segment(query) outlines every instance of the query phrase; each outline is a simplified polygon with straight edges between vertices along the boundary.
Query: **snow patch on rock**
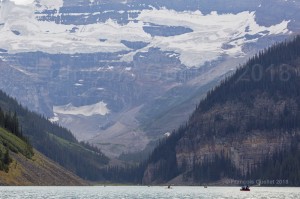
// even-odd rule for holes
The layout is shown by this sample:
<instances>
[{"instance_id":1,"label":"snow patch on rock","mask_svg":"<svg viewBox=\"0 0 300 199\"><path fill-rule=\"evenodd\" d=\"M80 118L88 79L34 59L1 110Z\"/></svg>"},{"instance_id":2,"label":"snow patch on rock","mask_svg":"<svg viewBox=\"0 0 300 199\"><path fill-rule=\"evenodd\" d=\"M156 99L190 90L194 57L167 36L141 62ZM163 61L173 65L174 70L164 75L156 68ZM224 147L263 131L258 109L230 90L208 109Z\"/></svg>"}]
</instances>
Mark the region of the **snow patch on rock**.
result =
<instances>
[{"instance_id":1,"label":"snow patch on rock","mask_svg":"<svg viewBox=\"0 0 300 199\"><path fill-rule=\"evenodd\" d=\"M53 107L53 111L56 115L56 118L58 114L69 115L80 115L89 117L90 116L96 115L100 115L104 116L110 113L110 111L107 107L107 104L102 101L95 104L77 107L73 106L71 103L66 105L60 106L55 106Z\"/></svg>"}]
</instances>

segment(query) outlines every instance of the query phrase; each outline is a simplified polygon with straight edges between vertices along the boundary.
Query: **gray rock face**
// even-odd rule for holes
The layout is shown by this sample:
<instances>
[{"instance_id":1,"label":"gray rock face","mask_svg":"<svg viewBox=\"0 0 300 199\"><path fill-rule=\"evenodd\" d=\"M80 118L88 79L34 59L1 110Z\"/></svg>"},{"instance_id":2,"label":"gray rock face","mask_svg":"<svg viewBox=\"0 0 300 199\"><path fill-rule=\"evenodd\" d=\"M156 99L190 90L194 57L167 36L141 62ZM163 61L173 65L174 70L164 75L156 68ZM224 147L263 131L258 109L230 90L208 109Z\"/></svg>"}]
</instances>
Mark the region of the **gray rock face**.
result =
<instances>
[{"instance_id":1,"label":"gray rock face","mask_svg":"<svg viewBox=\"0 0 300 199\"><path fill-rule=\"evenodd\" d=\"M113 156L142 150L148 143L175 129L186 120L202 96L223 77L256 52L278 41L284 40L299 29L299 3L292 1L264 1L260 0L248 1L227 1L217 0L213 3L203 0L155 1L141 0L118 1L58 0L51 4L41 0L36 0L34 6L27 9L28 13L22 19L9 16L4 10L11 9L12 14L16 6L8 1L3 1L1 6L0 29L0 48L1 68L0 88L16 98L23 104L34 110L71 129L80 140L87 140L103 149L108 154Z\"/></svg>"}]
</instances>

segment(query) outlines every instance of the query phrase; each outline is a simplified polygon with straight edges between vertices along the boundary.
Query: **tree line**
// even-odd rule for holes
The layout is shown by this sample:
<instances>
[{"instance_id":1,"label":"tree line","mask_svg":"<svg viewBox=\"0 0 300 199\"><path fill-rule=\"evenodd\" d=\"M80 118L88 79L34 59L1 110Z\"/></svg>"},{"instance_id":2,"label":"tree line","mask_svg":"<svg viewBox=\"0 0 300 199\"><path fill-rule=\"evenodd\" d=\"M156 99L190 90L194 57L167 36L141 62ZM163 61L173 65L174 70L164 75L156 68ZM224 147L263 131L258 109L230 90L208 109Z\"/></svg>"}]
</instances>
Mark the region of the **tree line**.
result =
<instances>
[{"instance_id":1,"label":"tree line","mask_svg":"<svg viewBox=\"0 0 300 199\"><path fill-rule=\"evenodd\" d=\"M12 114L9 110L7 113L3 111L1 107L0 108L0 127L3 128L8 131L8 132L13 134L24 141L27 145L28 152L25 154L27 158L30 158L33 154L33 149L30 143L27 138L23 135L22 131L19 125L19 121L16 112ZM14 152L19 152L13 148L15 147L10 146L4 139L0 139L0 145L2 149L2 151L0 148L0 170L3 170L8 173L9 165L12 161L11 156L10 158L9 151L11 150Z\"/></svg>"},{"instance_id":2,"label":"tree line","mask_svg":"<svg viewBox=\"0 0 300 199\"><path fill-rule=\"evenodd\" d=\"M25 136L24 136L21 128L20 127L16 112L13 113L13 114L9 111L8 113L4 112L0 106L0 127L2 127L4 128L18 137L27 142L29 142L28 141Z\"/></svg>"}]
</instances>

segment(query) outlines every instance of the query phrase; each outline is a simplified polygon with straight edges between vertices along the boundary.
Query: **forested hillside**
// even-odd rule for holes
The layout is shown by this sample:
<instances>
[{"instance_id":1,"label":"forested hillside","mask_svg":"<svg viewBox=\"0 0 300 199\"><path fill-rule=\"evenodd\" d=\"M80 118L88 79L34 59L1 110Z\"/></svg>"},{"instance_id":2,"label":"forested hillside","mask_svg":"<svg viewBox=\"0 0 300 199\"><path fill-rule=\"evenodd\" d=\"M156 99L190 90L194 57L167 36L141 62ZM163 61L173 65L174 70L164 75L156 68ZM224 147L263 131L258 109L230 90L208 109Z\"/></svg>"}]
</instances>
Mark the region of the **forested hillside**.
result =
<instances>
[{"instance_id":1,"label":"forested hillside","mask_svg":"<svg viewBox=\"0 0 300 199\"><path fill-rule=\"evenodd\" d=\"M11 98L1 91L0 92L0 105L1 109L0 114L0 123L3 127L27 142L27 143L31 142L32 146L45 155L70 171L85 179L92 180L99 180L103 179L102 175L98 170L108 163L109 159L99 150L87 144L79 143L69 130L52 123L45 118L35 113L30 111L23 107L15 100ZM28 137L29 142L27 140Z\"/></svg>"},{"instance_id":2,"label":"forested hillside","mask_svg":"<svg viewBox=\"0 0 300 199\"><path fill-rule=\"evenodd\" d=\"M37 186L46 185L50 186L65 185L63 186L72 185L87 185L87 183L62 167L59 166L54 162L50 160L32 148L28 141L21 136L20 137L15 134L10 132L7 128L0 127L0 185L10 185L8 186L17 185L28 185Z\"/></svg>"},{"instance_id":3,"label":"forested hillside","mask_svg":"<svg viewBox=\"0 0 300 199\"><path fill-rule=\"evenodd\" d=\"M0 170L7 172L9 171L9 166L12 161L12 159L10 156L10 151L14 153L20 153L29 159L34 155L32 146L31 145L28 140L23 134L19 127L19 122L16 113L12 114L11 112L7 113L6 113L0 108Z\"/></svg>"},{"instance_id":4,"label":"forested hillside","mask_svg":"<svg viewBox=\"0 0 300 199\"><path fill-rule=\"evenodd\" d=\"M182 183L187 182L202 183L215 182L222 179L275 179L288 180L286 185L300 185L299 143L300 129L300 39L299 36L294 39L271 47L252 58L244 65L239 67L235 73L227 78L218 86L207 94L206 98L202 100L185 125L175 132L167 139L162 141L149 158L143 178L143 183L160 183L167 182L176 177Z\"/></svg>"}]
</instances>

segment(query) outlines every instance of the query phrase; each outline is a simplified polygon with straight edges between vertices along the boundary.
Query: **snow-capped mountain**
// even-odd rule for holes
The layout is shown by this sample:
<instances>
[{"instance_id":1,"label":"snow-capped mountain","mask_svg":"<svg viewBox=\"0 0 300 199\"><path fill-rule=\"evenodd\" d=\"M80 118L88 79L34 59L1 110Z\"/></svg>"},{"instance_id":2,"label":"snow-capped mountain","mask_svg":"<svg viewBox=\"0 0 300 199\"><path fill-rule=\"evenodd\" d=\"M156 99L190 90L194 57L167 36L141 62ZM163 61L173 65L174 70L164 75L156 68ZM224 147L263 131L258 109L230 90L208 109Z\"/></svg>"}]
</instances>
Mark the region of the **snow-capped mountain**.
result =
<instances>
[{"instance_id":1,"label":"snow-capped mountain","mask_svg":"<svg viewBox=\"0 0 300 199\"><path fill-rule=\"evenodd\" d=\"M97 145L110 155L115 155L142 150L150 141L171 131L185 121L201 97L221 78L259 50L289 37L299 31L299 3L295 1L270 0L236 1L180 0L174 1L124 0L35 0L2 0L1 4L0 23L0 43L1 71L0 88L12 95L30 108L47 116L51 121L59 123L71 129L79 139L88 140Z\"/></svg>"},{"instance_id":2,"label":"snow-capped mountain","mask_svg":"<svg viewBox=\"0 0 300 199\"><path fill-rule=\"evenodd\" d=\"M110 18L103 22L99 22L102 13L108 13L112 12L108 10L101 12L76 13L71 12L66 14L63 8L63 0L46 3L50 1L40 1L36 4L22 5L16 5L12 2L8 1L3 3L2 10L3 10L1 19L2 23L1 37L6 38L0 45L1 48L6 50L10 53L29 52L40 51L53 54L62 53L66 54L103 52L112 53L120 53L124 54L120 60L127 62L132 62L136 53L148 51L152 48L158 48L162 51L170 51L175 52L170 56L178 56L179 61L187 67L200 67L206 62L212 61L219 57L226 55L234 57L239 56L243 56L242 44L255 42L262 37L289 33L288 26L290 20L284 20L277 24L267 27L259 25L255 19L256 16L254 11L246 11L235 14L219 14L215 11L205 15L199 11L177 11L164 8L155 8L139 10L119 10L118 13L123 13L127 12L127 23L121 24ZM81 19L83 15L88 22L91 14L95 15L99 14L99 19L94 19L93 23L86 23L79 25L71 24L75 18ZM130 16L130 13L136 13L136 16ZM74 16L72 21L68 18ZM137 45L140 41L144 44Z\"/></svg>"}]
</instances>

